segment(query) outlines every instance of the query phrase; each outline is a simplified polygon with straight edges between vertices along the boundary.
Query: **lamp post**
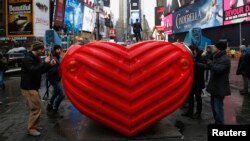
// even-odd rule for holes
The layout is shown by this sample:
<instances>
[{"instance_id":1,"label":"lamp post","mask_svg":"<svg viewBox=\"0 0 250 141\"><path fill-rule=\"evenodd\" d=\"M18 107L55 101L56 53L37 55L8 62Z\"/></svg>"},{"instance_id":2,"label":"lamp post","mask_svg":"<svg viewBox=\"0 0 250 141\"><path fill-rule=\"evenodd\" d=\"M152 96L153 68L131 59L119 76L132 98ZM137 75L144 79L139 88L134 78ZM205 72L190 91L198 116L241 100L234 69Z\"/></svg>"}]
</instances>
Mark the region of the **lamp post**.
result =
<instances>
[{"instance_id":1,"label":"lamp post","mask_svg":"<svg viewBox=\"0 0 250 141\"><path fill-rule=\"evenodd\" d=\"M239 34L240 42L240 47L242 44L242 22L240 22L239 25L239 33L240 35Z\"/></svg>"},{"instance_id":2,"label":"lamp post","mask_svg":"<svg viewBox=\"0 0 250 141\"><path fill-rule=\"evenodd\" d=\"M96 40L99 40L99 25L100 27L99 19L100 7L99 2L97 2L95 7L96 17Z\"/></svg>"},{"instance_id":3,"label":"lamp post","mask_svg":"<svg viewBox=\"0 0 250 141\"><path fill-rule=\"evenodd\" d=\"M75 37L75 8L73 11L73 28L72 26L73 30L72 28L73 32L72 30L73 41L74 43Z\"/></svg>"}]
</instances>

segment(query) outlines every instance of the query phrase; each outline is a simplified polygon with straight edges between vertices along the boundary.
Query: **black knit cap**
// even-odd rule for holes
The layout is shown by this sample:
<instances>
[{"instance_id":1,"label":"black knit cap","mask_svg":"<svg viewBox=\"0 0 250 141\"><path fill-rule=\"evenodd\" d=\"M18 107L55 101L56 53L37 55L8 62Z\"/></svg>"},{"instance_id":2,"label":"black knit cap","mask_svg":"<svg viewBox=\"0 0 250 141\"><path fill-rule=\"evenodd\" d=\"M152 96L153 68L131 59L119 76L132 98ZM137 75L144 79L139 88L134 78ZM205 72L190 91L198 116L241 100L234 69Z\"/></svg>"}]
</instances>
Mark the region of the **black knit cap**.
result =
<instances>
[{"instance_id":1,"label":"black knit cap","mask_svg":"<svg viewBox=\"0 0 250 141\"><path fill-rule=\"evenodd\" d=\"M54 45L54 50L58 49L62 49L63 48L59 45Z\"/></svg>"},{"instance_id":2,"label":"black knit cap","mask_svg":"<svg viewBox=\"0 0 250 141\"><path fill-rule=\"evenodd\" d=\"M40 49L44 49L44 44L43 43L39 41L35 41L32 46L32 50L35 51L36 51Z\"/></svg>"},{"instance_id":3,"label":"black knit cap","mask_svg":"<svg viewBox=\"0 0 250 141\"><path fill-rule=\"evenodd\" d=\"M226 50L227 48L227 43L225 42L219 42L215 44L215 47L220 50Z\"/></svg>"}]
</instances>

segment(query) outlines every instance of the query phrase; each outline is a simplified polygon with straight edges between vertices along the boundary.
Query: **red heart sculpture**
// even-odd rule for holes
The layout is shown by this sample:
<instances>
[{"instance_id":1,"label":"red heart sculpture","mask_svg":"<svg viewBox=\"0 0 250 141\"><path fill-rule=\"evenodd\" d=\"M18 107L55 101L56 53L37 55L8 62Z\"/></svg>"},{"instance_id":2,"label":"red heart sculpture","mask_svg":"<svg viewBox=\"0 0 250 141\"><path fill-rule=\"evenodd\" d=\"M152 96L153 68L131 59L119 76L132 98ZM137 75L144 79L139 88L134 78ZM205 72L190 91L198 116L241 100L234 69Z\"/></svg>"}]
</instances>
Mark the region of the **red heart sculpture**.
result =
<instances>
[{"instance_id":1,"label":"red heart sculpture","mask_svg":"<svg viewBox=\"0 0 250 141\"><path fill-rule=\"evenodd\" d=\"M95 42L82 46L76 45L71 47L65 56L62 63L61 68L62 80L66 94L75 107L83 114L112 128L128 136L132 136L138 133L144 129L160 120L176 110L185 102L191 88L193 79L194 67L192 56L186 47L179 43L174 44L158 41L147 41L132 45L127 48L117 44L108 42Z\"/></svg>"}]
</instances>

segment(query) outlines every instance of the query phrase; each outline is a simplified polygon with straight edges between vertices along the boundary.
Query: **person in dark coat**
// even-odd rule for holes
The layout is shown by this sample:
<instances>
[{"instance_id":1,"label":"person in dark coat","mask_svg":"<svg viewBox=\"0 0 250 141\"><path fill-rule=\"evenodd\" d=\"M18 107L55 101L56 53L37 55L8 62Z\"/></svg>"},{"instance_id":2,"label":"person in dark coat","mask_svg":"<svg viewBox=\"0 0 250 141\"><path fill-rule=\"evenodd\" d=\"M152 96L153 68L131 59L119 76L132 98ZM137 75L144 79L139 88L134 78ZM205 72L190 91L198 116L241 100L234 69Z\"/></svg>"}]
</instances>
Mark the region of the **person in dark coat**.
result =
<instances>
[{"instance_id":1,"label":"person in dark coat","mask_svg":"<svg viewBox=\"0 0 250 141\"><path fill-rule=\"evenodd\" d=\"M47 77L49 82L52 86L54 90L54 93L51 98L47 106L47 110L48 112L52 112L52 114L54 114L59 117L63 117L62 116L58 114L58 110L60 105L62 101L65 97L63 93L63 91L61 85L61 79L59 73L60 66L61 60L61 50L62 50L61 46L57 45L54 46L53 56L56 61L56 65L51 68L48 73L48 75Z\"/></svg>"},{"instance_id":2,"label":"person in dark coat","mask_svg":"<svg viewBox=\"0 0 250 141\"><path fill-rule=\"evenodd\" d=\"M244 58L247 56L245 56L246 54L246 47L247 46L243 45L240 47L241 53L241 54L238 65L236 74L238 75L242 75L243 81L243 85L244 87L241 91L240 89L240 94L244 95L247 94L248 94L248 83L249 85L248 80L249 82L246 69L248 64L246 64L246 62Z\"/></svg>"},{"instance_id":3,"label":"person in dark coat","mask_svg":"<svg viewBox=\"0 0 250 141\"><path fill-rule=\"evenodd\" d=\"M4 91L5 87L4 79L5 71L6 71L8 66L7 67L7 63L8 65L7 60L1 52L0 54L0 89L3 89Z\"/></svg>"},{"instance_id":4,"label":"person in dark coat","mask_svg":"<svg viewBox=\"0 0 250 141\"><path fill-rule=\"evenodd\" d=\"M204 75L205 66L204 65L205 61L201 55L203 53L194 45L189 46L189 47L192 51L195 58L195 63L194 80L193 85L191 91L189 95L188 102L189 105L187 113L182 114L182 116L185 116L190 117L196 119L201 119L202 105L202 99L201 95L202 93L202 89L205 88L205 84ZM194 114L194 95L197 103L196 108L196 114Z\"/></svg>"},{"instance_id":5,"label":"person in dark coat","mask_svg":"<svg viewBox=\"0 0 250 141\"><path fill-rule=\"evenodd\" d=\"M207 66L211 71L211 75L207 88L207 93L208 91L211 95L211 104L214 120L215 118L215 124L224 124L224 112L223 105L224 107L223 101L225 96L227 96L231 94L229 82L229 76L231 64L229 56L226 53L227 44L224 42L218 42L212 49L214 54L213 59L214 60L208 60L207 65Z\"/></svg>"},{"instance_id":6,"label":"person in dark coat","mask_svg":"<svg viewBox=\"0 0 250 141\"><path fill-rule=\"evenodd\" d=\"M43 64L40 57L44 54L44 47L43 43L39 42L35 42L32 46L32 51L26 53L24 58L22 61L22 65L21 70L22 68L21 75L21 89L22 95L26 98L30 111L28 125L28 134L32 135L33 136L38 136L42 133L39 132L39 127L38 127L40 115L41 115L42 107L41 101L38 90L40 89L41 80L41 76L42 74L47 72L51 67L51 66L55 65L55 61L51 60L50 57L45 58L45 62Z\"/></svg>"},{"instance_id":7,"label":"person in dark coat","mask_svg":"<svg viewBox=\"0 0 250 141\"><path fill-rule=\"evenodd\" d=\"M142 31L142 27L140 21L139 23L139 19L136 19L136 23L133 24L133 31L135 35L136 39L137 42L142 40L141 35L140 31L141 32Z\"/></svg>"}]
</instances>

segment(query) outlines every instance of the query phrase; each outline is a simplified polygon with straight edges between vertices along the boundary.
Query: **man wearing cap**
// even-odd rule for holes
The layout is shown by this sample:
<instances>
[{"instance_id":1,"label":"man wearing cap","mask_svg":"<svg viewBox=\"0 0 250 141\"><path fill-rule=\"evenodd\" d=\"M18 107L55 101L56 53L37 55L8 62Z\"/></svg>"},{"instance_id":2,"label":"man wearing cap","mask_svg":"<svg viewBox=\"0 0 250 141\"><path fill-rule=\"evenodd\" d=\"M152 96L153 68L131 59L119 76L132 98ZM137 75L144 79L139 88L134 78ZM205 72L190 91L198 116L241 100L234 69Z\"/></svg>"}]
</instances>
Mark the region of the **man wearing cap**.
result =
<instances>
[{"instance_id":1,"label":"man wearing cap","mask_svg":"<svg viewBox=\"0 0 250 141\"><path fill-rule=\"evenodd\" d=\"M51 60L50 56L46 58L44 62L41 61L41 57L44 53L44 47L43 43L39 42L35 42L32 46L32 51L26 53L24 58L22 62L21 81L21 89L22 95L26 98L28 107L29 107L30 112L29 117L27 131L28 129L28 134L34 136L39 136L41 133L38 131L41 129L38 125L42 107L41 102L41 100L38 91L40 88L41 80L41 76L42 74L47 72L50 68L56 64L55 60Z\"/></svg>"},{"instance_id":2,"label":"man wearing cap","mask_svg":"<svg viewBox=\"0 0 250 141\"><path fill-rule=\"evenodd\" d=\"M231 93L229 83L229 76L231 64L230 59L227 55L226 52L227 44L224 42L219 42L213 46L212 51L214 55L212 60L208 60L208 68L211 70L211 74L209 82L207 88L207 93L208 91L211 95L211 104L214 120L215 118L215 124L224 124L224 114L223 103L224 97L230 95Z\"/></svg>"}]
</instances>

